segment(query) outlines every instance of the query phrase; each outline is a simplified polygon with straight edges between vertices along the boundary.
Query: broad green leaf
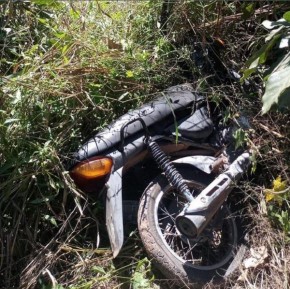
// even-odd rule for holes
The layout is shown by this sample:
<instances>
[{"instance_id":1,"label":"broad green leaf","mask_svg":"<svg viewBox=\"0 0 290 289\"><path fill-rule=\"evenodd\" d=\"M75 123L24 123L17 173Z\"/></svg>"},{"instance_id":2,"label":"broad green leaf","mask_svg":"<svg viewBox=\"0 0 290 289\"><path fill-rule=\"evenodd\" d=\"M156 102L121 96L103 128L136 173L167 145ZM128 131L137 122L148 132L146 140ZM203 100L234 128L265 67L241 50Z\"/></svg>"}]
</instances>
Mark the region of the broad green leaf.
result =
<instances>
[{"instance_id":1,"label":"broad green leaf","mask_svg":"<svg viewBox=\"0 0 290 289\"><path fill-rule=\"evenodd\" d=\"M287 87L281 95L280 95L278 104L279 108L283 109L284 108L290 108L290 87L288 87L288 89Z\"/></svg>"},{"instance_id":2,"label":"broad green leaf","mask_svg":"<svg viewBox=\"0 0 290 289\"><path fill-rule=\"evenodd\" d=\"M290 27L290 23L283 18L280 19L276 22L280 25L282 25L286 27Z\"/></svg>"},{"instance_id":3,"label":"broad green leaf","mask_svg":"<svg viewBox=\"0 0 290 289\"><path fill-rule=\"evenodd\" d=\"M282 30L286 29L285 28L284 26L280 26L279 28L272 30L269 34L265 39L265 42L267 42L271 40L277 33L282 32Z\"/></svg>"},{"instance_id":4,"label":"broad green leaf","mask_svg":"<svg viewBox=\"0 0 290 289\"><path fill-rule=\"evenodd\" d=\"M259 64L259 58L256 59L256 60L252 62L249 68L249 70L256 68Z\"/></svg>"},{"instance_id":5,"label":"broad green leaf","mask_svg":"<svg viewBox=\"0 0 290 289\"><path fill-rule=\"evenodd\" d=\"M272 73L276 71L284 62L286 63L285 65L287 66L287 61L285 62L286 57L287 59L287 55L281 53L281 56L277 56L277 58L275 62L271 64L272 65L268 68L263 77L264 83L265 84L267 80L268 80Z\"/></svg>"},{"instance_id":6,"label":"broad green leaf","mask_svg":"<svg viewBox=\"0 0 290 289\"><path fill-rule=\"evenodd\" d=\"M274 68L273 71L274 72L279 71L277 70L282 70L288 67L289 67L290 63L290 52L289 52L281 58L279 62L276 63Z\"/></svg>"},{"instance_id":7,"label":"broad green leaf","mask_svg":"<svg viewBox=\"0 0 290 289\"><path fill-rule=\"evenodd\" d=\"M288 12L284 13L283 18L288 22L290 22L290 11L286 11Z\"/></svg>"},{"instance_id":8,"label":"broad green leaf","mask_svg":"<svg viewBox=\"0 0 290 289\"><path fill-rule=\"evenodd\" d=\"M282 104L286 106L290 106L290 93L284 93L289 92L290 82L290 54L289 52L269 77L266 83L266 89L264 94L262 98L263 105L262 109L262 113L264 114L269 111L271 107L275 104L284 103ZM282 99L279 98L282 97Z\"/></svg>"},{"instance_id":9,"label":"broad green leaf","mask_svg":"<svg viewBox=\"0 0 290 289\"><path fill-rule=\"evenodd\" d=\"M290 23L284 19L283 18L276 21L272 21L266 20L262 22L262 25L267 29L272 29L278 26L284 26L289 27L290 25Z\"/></svg>"},{"instance_id":10,"label":"broad green leaf","mask_svg":"<svg viewBox=\"0 0 290 289\"><path fill-rule=\"evenodd\" d=\"M265 44L255 53L251 56L245 64L246 69L251 67L251 69L256 67L259 64L264 64L267 59L268 54L269 52L276 43L280 39L282 35L280 34L276 34L271 40L271 41ZM258 63L257 61L258 58Z\"/></svg>"}]
</instances>

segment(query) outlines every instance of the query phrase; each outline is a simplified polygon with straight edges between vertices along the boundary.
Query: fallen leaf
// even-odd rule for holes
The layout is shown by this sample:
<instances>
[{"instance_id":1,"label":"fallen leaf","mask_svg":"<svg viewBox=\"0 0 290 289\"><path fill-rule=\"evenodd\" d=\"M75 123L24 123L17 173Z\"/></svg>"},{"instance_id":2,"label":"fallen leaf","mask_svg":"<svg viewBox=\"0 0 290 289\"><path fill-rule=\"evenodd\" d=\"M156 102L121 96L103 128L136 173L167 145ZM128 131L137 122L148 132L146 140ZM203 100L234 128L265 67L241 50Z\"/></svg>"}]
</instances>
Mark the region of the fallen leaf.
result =
<instances>
[{"instance_id":1,"label":"fallen leaf","mask_svg":"<svg viewBox=\"0 0 290 289\"><path fill-rule=\"evenodd\" d=\"M260 265L264 263L266 258L268 257L268 251L266 247L264 246L260 246L262 247L254 248L256 249L252 248L250 249L251 257L248 258L243 261L243 265L246 269L251 268L255 268Z\"/></svg>"}]
</instances>

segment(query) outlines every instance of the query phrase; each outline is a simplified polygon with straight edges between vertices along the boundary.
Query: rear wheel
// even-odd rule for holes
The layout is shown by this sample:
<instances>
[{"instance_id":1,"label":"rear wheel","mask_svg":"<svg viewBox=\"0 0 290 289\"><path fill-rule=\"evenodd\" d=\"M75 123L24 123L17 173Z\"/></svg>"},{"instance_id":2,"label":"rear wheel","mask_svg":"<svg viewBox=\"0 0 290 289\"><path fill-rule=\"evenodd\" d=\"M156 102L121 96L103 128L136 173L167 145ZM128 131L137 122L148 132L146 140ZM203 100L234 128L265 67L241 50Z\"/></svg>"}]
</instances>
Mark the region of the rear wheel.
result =
<instances>
[{"instance_id":1,"label":"rear wheel","mask_svg":"<svg viewBox=\"0 0 290 289\"><path fill-rule=\"evenodd\" d=\"M225 205L218 211L207 227L200 236L191 239L187 238L178 231L175 224L175 218L180 213L184 206L185 202L184 198L180 196L168 182L163 174L161 175L147 187L141 199L138 214L138 226L140 235L145 248L163 274L171 279L175 279L178 284L183 283L189 284L201 285L209 281L213 278L217 280L224 276L231 264L238 247L238 234L235 220L231 215L229 208ZM190 170L179 170L189 187L198 194L211 180L209 176L199 171Z\"/></svg>"}]
</instances>

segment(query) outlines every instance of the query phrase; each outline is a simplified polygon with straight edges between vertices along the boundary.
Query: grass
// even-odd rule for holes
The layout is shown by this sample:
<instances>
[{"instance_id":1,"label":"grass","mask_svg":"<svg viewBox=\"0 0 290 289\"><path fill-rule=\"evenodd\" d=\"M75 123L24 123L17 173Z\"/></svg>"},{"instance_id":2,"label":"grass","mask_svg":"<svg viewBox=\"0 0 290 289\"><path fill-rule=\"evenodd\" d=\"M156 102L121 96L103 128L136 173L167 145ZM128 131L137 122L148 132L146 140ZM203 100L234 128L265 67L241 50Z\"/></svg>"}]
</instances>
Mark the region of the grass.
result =
<instances>
[{"instance_id":1,"label":"grass","mask_svg":"<svg viewBox=\"0 0 290 289\"><path fill-rule=\"evenodd\" d=\"M288 288L289 278L286 265L289 259L289 243L286 237L287 232L277 217L284 211L289 211L289 199L285 198L281 208L275 202L265 203L264 189L272 187L272 181L279 175L289 183L289 140L290 134L287 114L276 112L261 117L259 96L262 84L257 77L250 79L250 85L241 85L225 76L225 67L239 71L251 52L252 34L258 39L263 32L257 24L267 14L274 18L283 10L278 4L258 3L255 11L249 10L249 15L245 15L245 6L242 2L226 3L219 1L181 1L171 7L171 16L162 23L162 2L130 1L125 3L97 1L79 2L36 1L32 2L0 2L1 19L0 44L1 61L0 116L0 248L0 288L127 288L158 288L163 285L152 272L152 267L135 233L129 238L120 257L114 261L109 250L105 232L102 205L93 198L85 196L75 187L67 173L65 165L79 144L127 110L137 106L154 97L154 93L174 84L187 81L192 82L197 90L207 95L220 106L227 104L225 116L230 120L234 119L241 108L250 118L253 129L248 139L257 156L257 169L250 184L245 184L244 189L246 213L252 221L249 227L250 247L264 246L268 247L269 257L260 267L248 269L246 279L235 284L230 279L224 288ZM207 50L211 37L224 40L225 46L217 48L219 57L198 68L192 59L191 55L194 44ZM267 216L271 209L277 216ZM216 65L214 69L210 66L213 61Z\"/></svg>"}]
</instances>

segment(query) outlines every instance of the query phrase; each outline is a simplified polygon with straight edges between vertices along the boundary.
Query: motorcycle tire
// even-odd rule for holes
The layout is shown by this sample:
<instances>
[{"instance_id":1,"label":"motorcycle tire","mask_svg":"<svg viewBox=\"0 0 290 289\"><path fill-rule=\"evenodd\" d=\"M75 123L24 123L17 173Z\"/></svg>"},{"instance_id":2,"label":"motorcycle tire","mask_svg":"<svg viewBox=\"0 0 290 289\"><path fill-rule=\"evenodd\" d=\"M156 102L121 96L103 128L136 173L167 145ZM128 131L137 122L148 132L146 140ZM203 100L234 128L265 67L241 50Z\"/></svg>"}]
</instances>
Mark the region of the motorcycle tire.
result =
<instances>
[{"instance_id":1,"label":"motorcycle tire","mask_svg":"<svg viewBox=\"0 0 290 289\"><path fill-rule=\"evenodd\" d=\"M235 219L226 204L220 210L213 218L200 236L194 239L188 239L180 234L175 225L175 218L183 208L185 201L174 189L168 182L163 174L155 179L145 190L140 201L138 213L138 227L140 236L147 252L158 269L179 288L185 285L193 288L197 288L212 280L218 282L231 273L235 267L235 263L239 262L235 256L238 252L239 237ZM213 177L191 167L179 169L179 171L191 189L197 194L208 184L213 180Z\"/></svg>"}]
</instances>

